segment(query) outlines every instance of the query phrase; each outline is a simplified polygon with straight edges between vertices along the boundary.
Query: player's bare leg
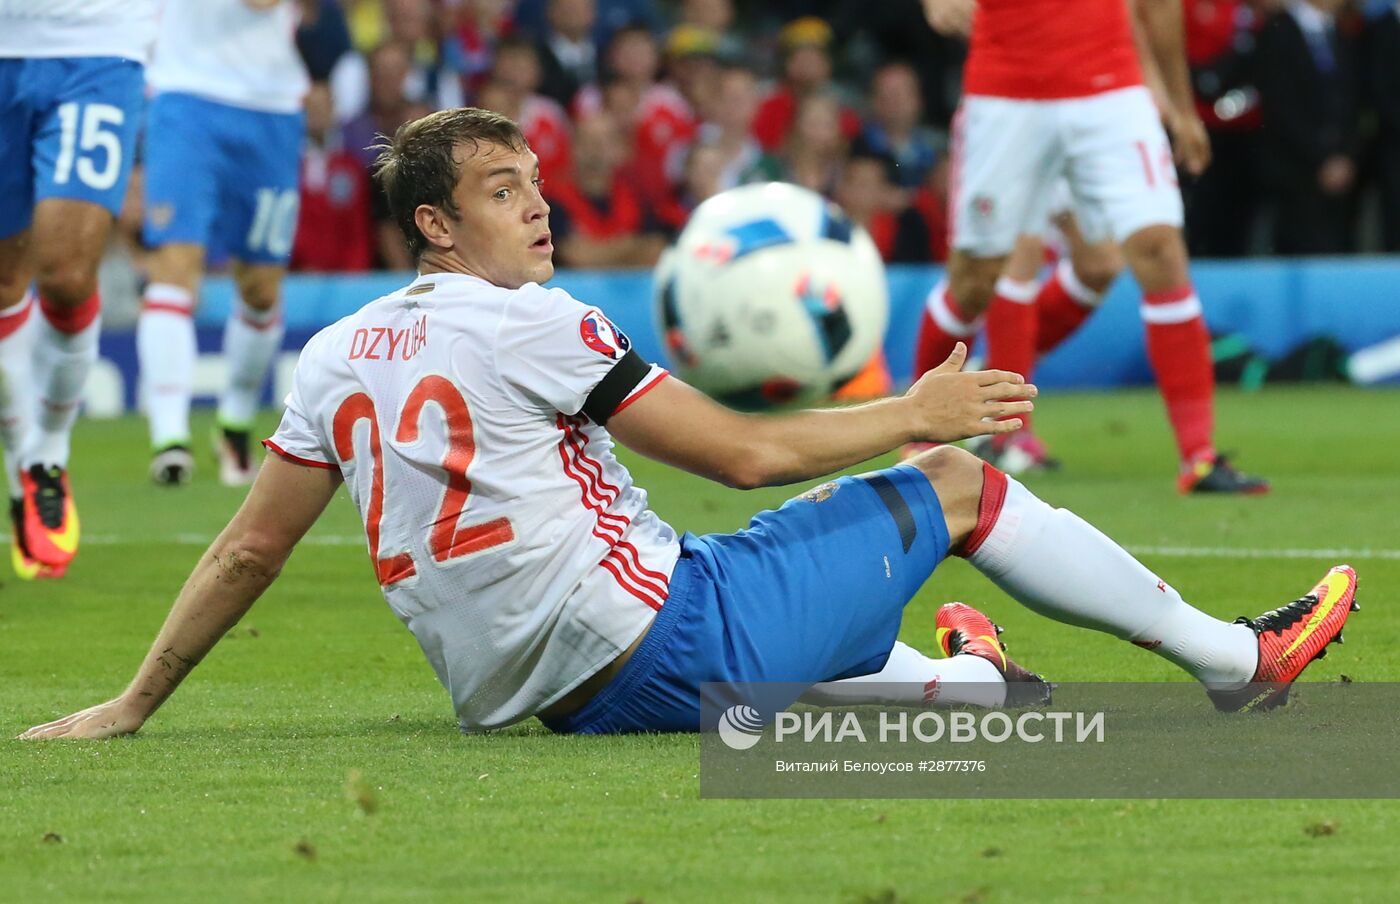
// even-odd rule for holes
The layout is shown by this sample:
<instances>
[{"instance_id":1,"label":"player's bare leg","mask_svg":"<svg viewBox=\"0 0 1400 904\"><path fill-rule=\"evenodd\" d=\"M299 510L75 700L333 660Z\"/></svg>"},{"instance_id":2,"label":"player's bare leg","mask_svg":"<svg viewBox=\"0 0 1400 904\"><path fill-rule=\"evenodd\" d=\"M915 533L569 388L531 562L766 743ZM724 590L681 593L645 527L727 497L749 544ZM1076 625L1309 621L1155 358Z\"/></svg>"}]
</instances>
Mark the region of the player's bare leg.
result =
<instances>
[{"instance_id":1,"label":"player's bare leg","mask_svg":"<svg viewBox=\"0 0 1400 904\"><path fill-rule=\"evenodd\" d=\"M1187 252L1180 228L1168 225L1153 225L1134 232L1123 243L1123 253L1143 292L1142 315L1146 326L1148 355L1165 402L1182 461L1178 487L1184 492L1219 492L1253 494L1268 492L1268 482L1238 473L1218 455L1213 443L1214 417L1214 379L1209 335L1204 321L1201 304L1191 284Z\"/></svg>"},{"instance_id":2,"label":"player's bare leg","mask_svg":"<svg viewBox=\"0 0 1400 904\"><path fill-rule=\"evenodd\" d=\"M224 354L228 370L228 379L219 401L215 446L219 457L221 482L230 487L250 484L256 473L252 452L252 429L261 391L281 346L284 329L281 313L280 296L285 267L280 265L236 263L233 269L240 300L225 326Z\"/></svg>"},{"instance_id":3,"label":"player's bare leg","mask_svg":"<svg viewBox=\"0 0 1400 904\"><path fill-rule=\"evenodd\" d=\"M158 246L148 257L149 282L144 295L137 331L138 361L153 453L150 475L156 483L174 487L189 482L193 472L189 419L197 350L193 316L205 262L205 247L194 243L171 243Z\"/></svg>"},{"instance_id":4,"label":"player's bare leg","mask_svg":"<svg viewBox=\"0 0 1400 904\"><path fill-rule=\"evenodd\" d=\"M970 346L984 323L984 314L991 302L997 280L1007 259L1005 255L981 259L954 248L948 259L945 278L933 288L927 298L916 341L912 378L915 382L922 375L945 361L960 340ZM908 445L902 452L906 456L926 450L930 444L921 443Z\"/></svg>"},{"instance_id":5,"label":"player's bare leg","mask_svg":"<svg viewBox=\"0 0 1400 904\"><path fill-rule=\"evenodd\" d=\"M30 248L40 316L34 319L32 387L38 410L23 439L19 459L23 489L22 517L26 551L35 559L54 569L64 569L77 551L79 524L68 481L70 438L89 371L97 358L100 327L100 301L97 290L97 268L115 219L105 208L85 201L60 198L44 198L36 205L30 231Z\"/></svg>"}]
</instances>

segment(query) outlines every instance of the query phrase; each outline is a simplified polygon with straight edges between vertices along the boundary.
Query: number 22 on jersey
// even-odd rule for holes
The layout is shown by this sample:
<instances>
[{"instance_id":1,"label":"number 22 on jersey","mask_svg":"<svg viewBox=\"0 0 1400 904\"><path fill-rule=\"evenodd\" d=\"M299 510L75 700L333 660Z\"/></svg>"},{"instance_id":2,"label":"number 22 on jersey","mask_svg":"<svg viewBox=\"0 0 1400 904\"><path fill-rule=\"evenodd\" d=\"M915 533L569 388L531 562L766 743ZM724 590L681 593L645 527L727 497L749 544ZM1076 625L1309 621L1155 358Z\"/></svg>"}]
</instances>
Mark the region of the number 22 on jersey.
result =
<instances>
[{"instance_id":1,"label":"number 22 on jersey","mask_svg":"<svg viewBox=\"0 0 1400 904\"><path fill-rule=\"evenodd\" d=\"M467 473L476 453L471 412L461 392L445 376L429 375L422 378L409 394L394 433L394 442L409 446L419 441L426 406L431 403L438 408L446 424L447 450L441 464L448 477L440 509L428 535L428 549L439 564L513 541L515 535L509 519L501 517L480 524L458 527L471 496L471 483ZM355 459L353 432L360 419L369 421L369 452L371 459L371 489L365 516L367 538L379 583L386 587L415 575L418 569L409 551L386 555L381 548L380 536L385 493L380 430L374 402L365 392L358 392L343 400L333 418L333 432L336 454L344 464Z\"/></svg>"}]
</instances>

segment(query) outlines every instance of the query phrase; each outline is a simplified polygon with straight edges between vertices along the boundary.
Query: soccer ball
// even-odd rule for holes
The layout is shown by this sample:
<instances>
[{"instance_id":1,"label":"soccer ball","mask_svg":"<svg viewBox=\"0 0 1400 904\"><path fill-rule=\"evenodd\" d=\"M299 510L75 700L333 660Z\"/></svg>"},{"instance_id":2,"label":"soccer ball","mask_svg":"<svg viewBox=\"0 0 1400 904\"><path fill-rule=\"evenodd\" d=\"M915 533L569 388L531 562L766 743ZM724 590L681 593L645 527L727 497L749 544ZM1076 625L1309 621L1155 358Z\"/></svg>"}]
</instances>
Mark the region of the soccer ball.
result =
<instances>
[{"instance_id":1,"label":"soccer ball","mask_svg":"<svg viewBox=\"0 0 1400 904\"><path fill-rule=\"evenodd\" d=\"M656 314L673 369L681 379L730 404L750 409L823 398L858 373L882 344L888 317L888 300L883 265L872 239L834 204L809 190L783 182L738 187L710 198L695 210L676 242L659 260L654 277Z\"/></svg>"}]
</instances>

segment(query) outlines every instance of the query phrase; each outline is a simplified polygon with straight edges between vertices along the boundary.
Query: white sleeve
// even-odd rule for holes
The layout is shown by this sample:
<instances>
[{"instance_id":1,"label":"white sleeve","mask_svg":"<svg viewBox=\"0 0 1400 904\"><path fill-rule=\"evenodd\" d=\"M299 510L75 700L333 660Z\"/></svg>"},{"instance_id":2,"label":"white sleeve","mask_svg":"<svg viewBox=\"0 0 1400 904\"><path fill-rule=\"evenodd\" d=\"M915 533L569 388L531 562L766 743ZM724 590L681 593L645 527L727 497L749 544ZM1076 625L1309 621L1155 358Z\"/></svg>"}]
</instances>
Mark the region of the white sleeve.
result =
<instances>
[{"instance_id":1,"label":"white sleeve","mask_svg":"<svg viewBox=\"0 0 1400 904\"><path fill-rule=\"evenodd\" d=\"M287 460L297 464L328 469L339 469L331 444L325 442L305 401L302 376L307 353L304 349L294 375L292 388L285 399L285 411L276 432L262 443L268 450Z\"/></svg>"},{"instance_id":2,"label":"white sleeve","mask_svg":"<svg viewBox=\"0 0 1400 904\"><path fill-rule=\"evenodd\" d=\"M563 291L530 284L512 294L504 312L495 346L497 365L504 382L538 407L573 415L583 410L600 423L660 381L666 371L642 360L632 349L630 340L598 308L584 305Z\"/></svg>"}]
</instances>

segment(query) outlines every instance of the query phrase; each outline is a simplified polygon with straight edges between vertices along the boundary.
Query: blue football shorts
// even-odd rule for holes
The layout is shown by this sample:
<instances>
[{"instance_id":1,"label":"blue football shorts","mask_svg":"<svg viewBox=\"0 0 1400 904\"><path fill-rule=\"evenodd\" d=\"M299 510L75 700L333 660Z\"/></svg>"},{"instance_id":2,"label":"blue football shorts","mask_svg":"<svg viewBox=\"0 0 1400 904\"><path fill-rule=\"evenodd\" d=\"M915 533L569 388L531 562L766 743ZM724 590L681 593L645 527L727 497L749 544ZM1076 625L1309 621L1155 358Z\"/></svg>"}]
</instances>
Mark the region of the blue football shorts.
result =
<instances>
[{"instance_id":1,"label":"blue football shorts","mask_svg":"<svg viewBox=\"0 0 1400 904\"><path fill-rule=\"evenodd\" d=\"M0 59L0 238L10 237L29 227L36 202L51 198L79 200L98 205L115 215L121 208L131 170L143 101L143 68L138 62L116 57Z\"/></svg>"},{"instance_id":2,"label":"blue football shorts","mask_svg":"<svg viewBox=\"0 0 1400 904\"><path fill-rule=\"evenodd\" d=\"M682 537L682 553L670 580L670 594L638 648L620 672L580 710L564 718L543 720L554 731L580 733L699 730L702 683L784 682L799 686L874 673L883 667L898 636L904 607L948 553L949 537L941 506L926 476L908 464L823 484L785 503L779 510L759 512L746 529L732 534ZM768 700L773 709L792 702Z\"/></svg>"},{"instance_id":3,"label":"blue football shorts","mask_svg":"<svg viewBox=\"0 0 1400 904\"><path fill-rule=\"evenodd\" d=\"M304 133L304 116L300 113L275 113L249 110L173 91L155 95L149 104L143 146L145 207L143 237L152 248L177 242L204 245L212 258L231 257L249 263L285 264L290 255L297 221L300 162Z\"/></svg>"}]
</instances>

